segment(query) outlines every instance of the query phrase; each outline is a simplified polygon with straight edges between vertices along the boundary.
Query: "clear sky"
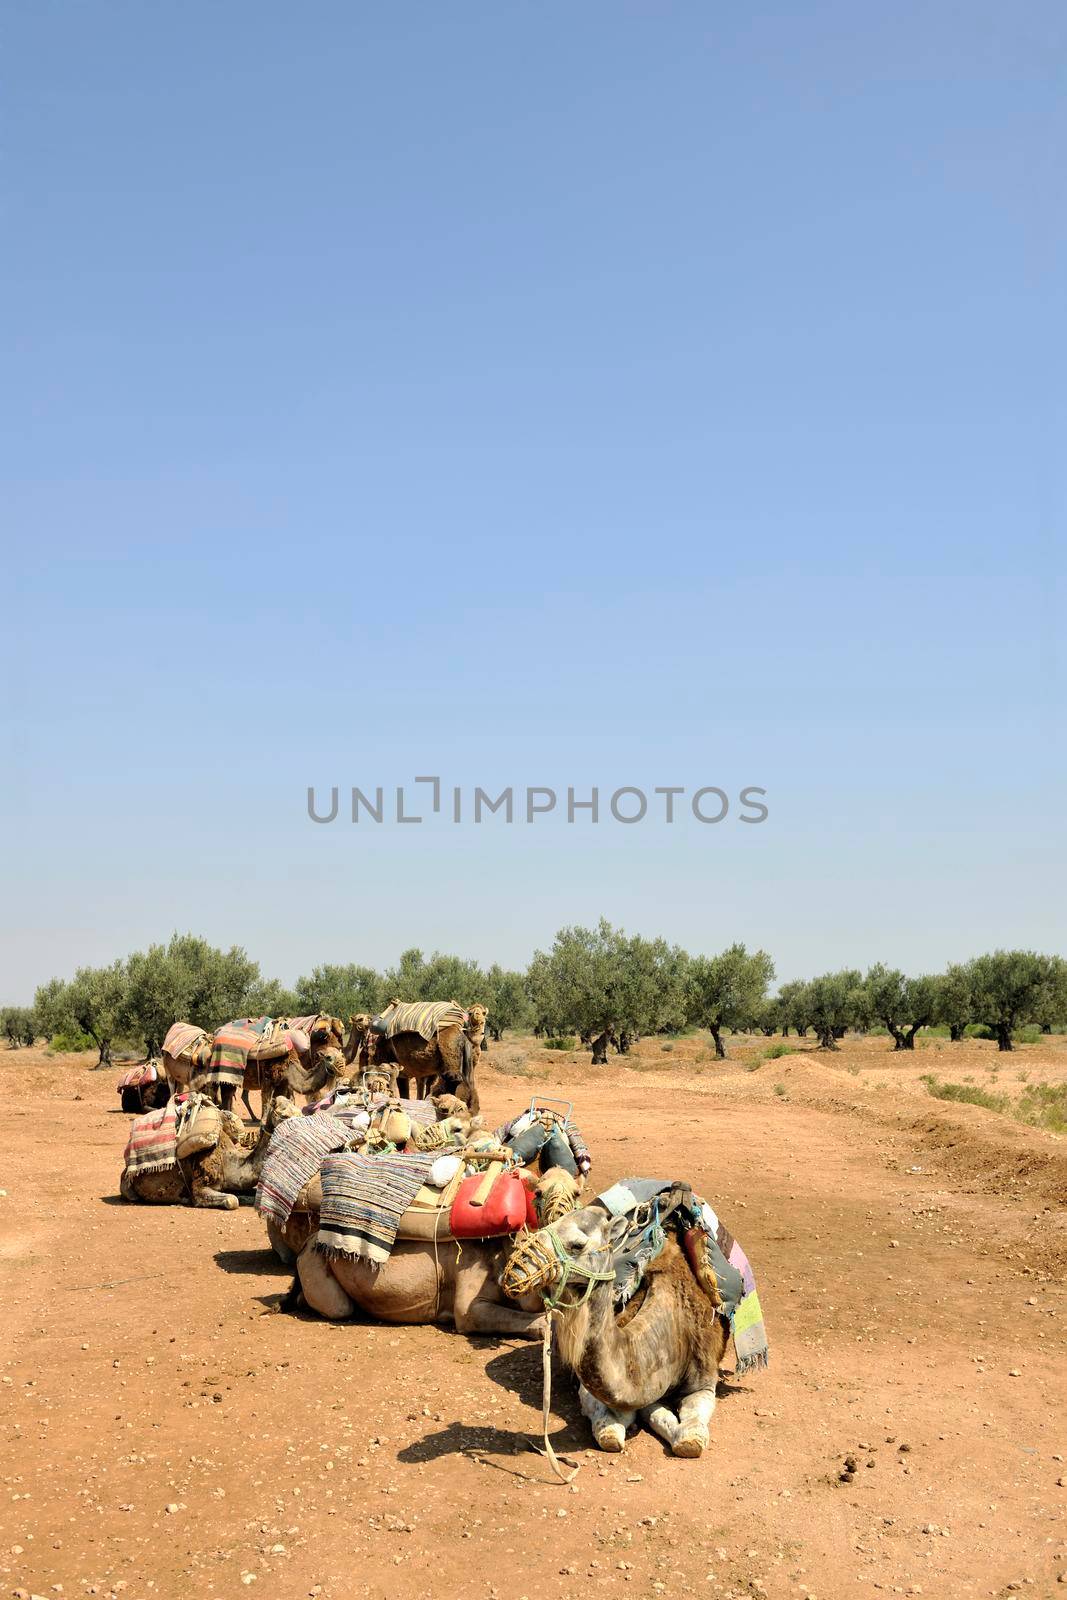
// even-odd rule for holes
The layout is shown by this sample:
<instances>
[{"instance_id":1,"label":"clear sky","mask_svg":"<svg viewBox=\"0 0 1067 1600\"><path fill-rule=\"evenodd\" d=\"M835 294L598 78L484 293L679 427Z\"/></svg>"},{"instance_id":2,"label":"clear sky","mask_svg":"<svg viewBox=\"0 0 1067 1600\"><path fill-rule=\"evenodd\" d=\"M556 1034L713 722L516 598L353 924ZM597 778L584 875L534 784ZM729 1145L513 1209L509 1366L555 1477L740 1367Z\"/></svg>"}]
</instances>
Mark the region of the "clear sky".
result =
<instances>
[{"instance_id":1,"label":"clear sky","mask_svg":"<svg viewBox=\"0 0 1067 1600\"><path fill-rule=\"evenodd\" d=\"M37 982L187 929L246 946L268 973L290 980L322 959L388 964L408 944L521 964L563 924L600 917L707 951L739 938L770 949L782 978L881 958L920 971L998 944L1065 949L1064 622L1067 15L1061 1L717 4L587 3L118 3L15 0L5 8L2 165L5 753L1 1000L28 1000ZM434 772L460 787L679 785L767 788L767 822L517 823L316 826L306 818L306 786L392 786Z\"/></svg>"}]
</instances>

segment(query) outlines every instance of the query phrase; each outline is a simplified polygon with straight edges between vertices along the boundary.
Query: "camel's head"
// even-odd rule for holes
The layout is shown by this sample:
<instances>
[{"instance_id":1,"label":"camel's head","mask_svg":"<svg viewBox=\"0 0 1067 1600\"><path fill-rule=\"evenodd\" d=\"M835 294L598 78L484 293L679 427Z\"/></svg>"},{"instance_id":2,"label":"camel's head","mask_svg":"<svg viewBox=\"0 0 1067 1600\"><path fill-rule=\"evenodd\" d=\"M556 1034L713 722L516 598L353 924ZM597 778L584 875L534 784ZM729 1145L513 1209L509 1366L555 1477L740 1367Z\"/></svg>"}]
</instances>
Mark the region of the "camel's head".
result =
<instances>
[{"instance_id":1,"label":"camel's head","mask_svg":"<svg viewBox=\"0 0 1067 1600\"><path fill-rule=\"evenodd\" d=\"M370 1029L371 1019L369 1013L360 1013L351 1016L349 1020L349 1027L353 1034L358 1038L365 1036Z\"/></svg>"},{"instance_id":2,"label":"camel's head","mask_svg":"<svg viewBox=\"0 0 1067 1600\"><path fill-rule=\"evenodd\" d=\"M213 1034L206 1034L190 1053L190 1060L193 1067L199 1069L205 1068L209 1065L213 1049L214 1038Z\"/></svg>"},{"instance_id":3,"label":"camel's head","mask_svg":"<svg viewBox=\"0 0 1067 1600\"><path fill-rule=\"evenodd\" d=\"M339 1080L346 1076L346 1065L343 1054L336 1046L331 1045L316 1052L316 1065L325 1068L330 1079Z\"/></svg>"},{"instance_id":4,"label":"camel's head","mask_svg":"<svg viewBox=\"0 0 1067 1600\"><path fill-rule=\"evenodd\" d=\"M520 1232L500 1280L506 1293L517 1299L533 1291L553 1297L554 1303L564 1310L580 1305L587 1299L591 1286L613 1279L612 1254L614 1245L628 1234L630 1224L626 1218L613 1219L597 1206L568 1211L558 1221L534 1231Z\"/></svg>"},{"instance_id":5,"label":"camel's head","mask_svg":"<svg viewBox=\"0 0 1067 1600\"><path fill-rule=\"evenodd\" d=\"M484 1004L475 1003L468 1009L469 1025L472 1032L484 1029L488 1014L488 1009Z\"/></svg>"},{"instance_id":6,"label":"camel's head","mask_svg":"<svg viewBox=\"0 0 1067 1600\"><path fill-rule=\"evenodd\" d=\"M469 1110L459 1098L453 1094L444 1093L432 1096L432 1101L438 1121L453 1117L469 1117Z\"/></svg>"},{"instance_id":7,"label":"camel's head","mask_svg":"<svg viewBox=\"0 0 1067 1600\"><path fill-rule=\"evenodd\" d=\"M273 1097L266 1115L265 1126L268 1132L272 1130L282 1122L299 1114L299 1109L295 1103L285 1095L278 1094Z\"/></svg>"},{"instance_id":8,"label":"camel's head","mask_svg":"<svg viewBox=\"0 0 1067 1600\"><path fill-rule=\"evenodd\" d=\"M583 1181L559 1166L549 1169L534 1187L534 1203L538 1218L542 1226L558 1223L576 1208Z\"/></svg>"}]
</instances>

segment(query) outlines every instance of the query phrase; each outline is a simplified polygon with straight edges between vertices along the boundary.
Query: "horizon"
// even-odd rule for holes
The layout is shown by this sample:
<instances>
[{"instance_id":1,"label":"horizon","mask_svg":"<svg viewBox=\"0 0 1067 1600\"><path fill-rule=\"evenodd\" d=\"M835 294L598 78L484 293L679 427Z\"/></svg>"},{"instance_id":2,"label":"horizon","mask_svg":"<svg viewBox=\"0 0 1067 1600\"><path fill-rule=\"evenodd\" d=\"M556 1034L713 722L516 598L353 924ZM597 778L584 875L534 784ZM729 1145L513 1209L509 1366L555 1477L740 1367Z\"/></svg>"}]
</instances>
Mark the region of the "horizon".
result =
<instances>
[{"instance_id":1,"label":"horizon","mask_svg":"<svg viewBox=\"0 0 1067 1600\"><path fill-rule=\"evenodd\" d=\"M782 980L882 960L916 974L994 947L1065 953L1063 382L1067 225L1055 155L1067 134L1063 9L904 5L860 17L844 0L737 15L635 6L381 13L324 3L311 23L272 0L217 10L198 0L176 12L18 7L9 20L6 464L11 539L2 640L9 775L1 799L7 899L0 981L6 999L191 926L216 946L243 945L272 977L419 946L520 967L563 926L598 919L705 953L738 941L772 953ZM545 819L314 824L306 790L405 788L431 773L448 789L601 788L766 789L766 822Z\"/></svg>"}]
</instances>

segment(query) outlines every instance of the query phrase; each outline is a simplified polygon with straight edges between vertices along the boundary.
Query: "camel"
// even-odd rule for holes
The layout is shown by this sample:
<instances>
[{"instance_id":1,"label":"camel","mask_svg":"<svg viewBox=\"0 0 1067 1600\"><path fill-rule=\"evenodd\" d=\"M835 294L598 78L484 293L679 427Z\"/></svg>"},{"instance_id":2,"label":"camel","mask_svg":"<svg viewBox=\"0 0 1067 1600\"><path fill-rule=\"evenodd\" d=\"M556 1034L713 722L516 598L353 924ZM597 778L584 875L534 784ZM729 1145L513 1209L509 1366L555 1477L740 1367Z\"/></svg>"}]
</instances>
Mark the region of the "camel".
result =
<instances>
[{"instance_id":1,"label":"camel","mask_svg":"<svg viewBox=\"0 0 1067 1600\"><path fill-rule=\"evenodd\" d=\"M716 1310L717 1291L698 1283L676 1239L669 1235L662 1253L648 1266L643 1282L631 1301L615 1315L611 1246L628 1232L629 1219L611 1219L599 1205L573 1211L551 1227L553 1235L577 1274L568 1282L557 1253L549 1247L544 1256L550 1264L540 1282L547 1288L557 1283L557 1331L559 1355L579 1378L579 1401L600 1449L622 1451L627 1429L640 1417L679 1457L698 1457L708 1445L720 1363L730 1336L728 1323Z\"/></svg>"},{"instance_id":2,"label":"camel","mask_svg":"<svg viewBox=\"0 0 1067 1600\"><path fill-rule=\"evenodd\" d=\"M321 1177L316 1173L302 1188L284 1227L271 1217L266 1217L266 1229L273 1252L284 1265L292 1265L306 1242L317 1230L322 1201ZM478 1128L466 1108L455 1096L441 1095L433 1099L438 1125L449 1138L463 1137ZM414 1127L399 1098L377 1107L374 1116L375 1123L392 1138L403 1135L398 1141L406 1145ZM574 1197L568 1205L563 1198L566 1188L546 1183L544 1190L545 1203L553 1209L537 1212L543 1222L549 1222L573 1207ZM372 1072L365 1075L366 1092L373 1095L386 1080ZM573 1182L568 1174L560 1173L568 1186ZM449 1145L442 1144L441 1154L449 1153ZM540 1198L535 1195L535 1202L540 1206ZM538 1180L532 1175L531 1185Z\"/></svg>"},{"instance_id":3,"label":"camel","mask_svg":"<svg viewBox=\"0 0 1067 1600\"><path fill-rule=\"evenodd\" d=\"M382 1321L395 1324L451 1323L462 1334L493 1334L536 1339L544 1335L545 1317L537 1292L508 1304L498 1277L514 1242L511 1237L480 1240L398 1240L384 1265L339 1257L328 1259L316 1250L314 1234L298 1254L296 1279L283 1304L293 1309L301 1297L308 1308L330 1321L352 1317L357 1308ZM578 1191L574 1181L557 1169L540 1180L538 1191L552 1187L556 1206L560 1204L561 1178L571 1187L571 1205Z\"/></svg>"},{"instance_id":4,"label":"camel","mask_svg":"<svg viewBox=\"0 0 1067 1600\"><path fill-rule=\"evenodd\" d=\"M136 1203L159 1204L191 1203L196 1208L235 1210L239 1205L238 1195L254 1193L270 1139L275 1127L286 1118L297 1114L297 1106L280 1094L273 1101L258 1135L252 1144L246 1142L238 1119L229 1113L221 1113L218 1140L213 1147L179 1160L178 1165L167 1170L130 1175L125 1169L120 1182L120 1192L125 1200Z\"/></svg>"},{"instance_id":5,"label":"camel","mask_svg":"<svg viewBox=\"0 0 1067 1600\"><path fill-rule=\"evenodd\" d=\"M368 1013L361 1013L350 1017L348 1035L344 1047L344 1061L350 1066L366 1074L374 1073L383 1075L387 1081L389 1094L396 1098L400 1093L395 1061L383 1053L379 1048L387 1042L372 1029L372 1016Z\"/></svg>"},{"instance_id":6,"label":"camel","mask_svg":"<svg viewBox=\"0 0 1067 1600\"><path fill-rule=\"evenodd\" d=\"M281 1092L290 1098L303 1093L306 1104L335 1089L345 1076L345 1061L342 1053L334 1044L324 1045L313 1042L307 1052L292 1049L285 1055L262 1061L249 1057L245 1067L241 1091L241 1098L251 1122L258 1123L249 1098L251 1089L256 1089L261 1095L261 1117L265 1114L272 1098Z\"/></svg>"},{"instance_id":7,"label":"camel","mask_svg":"<svg viewBox=\"0 0 1067 1600\"><path fill-rule=\"evenodd\" d=\"M345 1052L346 1061L357 1066L362 1061L394 1065L392 1093L399 1092L399 1079L406 1079L408 1097L416 1099L444 1092L456 1094L474 1115L481 1106L474 1075L475 1059L485 1032L487 1007L477 1004L468 1009L466 1024L452 1023L439 1028L434 1038L428 1041L417 1033L401 1032L388 1037L374 1033L371 1019L366 1013L352 1017ZM399 1003L394 999L389 1002L390 1007Z\"/></svg>"},{"instance_id":8,"label":"camel","mask_svg":"<svg viewBox=\"0 0 1067 1600\"><path fill-rule=\"evenodd\" d=\"M170 1099L172 1091L171 1082L159 1062L137 1063L136 1068L130 1068L118 1086L121 1109L124 1113L134 1116L159 1108ZM156 1067L156 1076L146 1082L148 1067ZM140 1078L128 1084L125 1077L133 1077L139 1068Z\"/></svg>"},{"instance_id":9,"label":"camel","mask_svg":"<svg viewBox=\"0 0 1067 1600\"><path fill-rule=\"evenodd\" d=\"M211 1058L214 1035L206 1030L200 1030L193 1024L175 1023L168 1032L162 1051L162 1062L165 1074L174 1094L189 1091L192 1072L207 1067Z\"/></svg>"}]
</instances>

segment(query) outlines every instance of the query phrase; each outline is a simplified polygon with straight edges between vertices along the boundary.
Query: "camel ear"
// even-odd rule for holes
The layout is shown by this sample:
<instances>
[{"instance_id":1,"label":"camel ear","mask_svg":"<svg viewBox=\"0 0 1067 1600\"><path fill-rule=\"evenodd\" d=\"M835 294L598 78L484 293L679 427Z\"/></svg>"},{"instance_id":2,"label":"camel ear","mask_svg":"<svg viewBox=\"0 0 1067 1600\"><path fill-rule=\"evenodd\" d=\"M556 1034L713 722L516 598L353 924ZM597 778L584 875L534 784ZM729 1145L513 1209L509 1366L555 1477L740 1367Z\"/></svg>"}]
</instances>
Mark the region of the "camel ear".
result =
<instances>
[{"instance_id":1,"label":"camel ear","mask_svg":"<svg viewBox=\"0 0 1067 1600\"><path fill-rule=\"evenodd\" d=\"M633 1226L632 1220L627 1214L610 1219L603 1231L604 1241L604 1248L614 1251L625 1241Z\"/></svg>"}]
</instances>

